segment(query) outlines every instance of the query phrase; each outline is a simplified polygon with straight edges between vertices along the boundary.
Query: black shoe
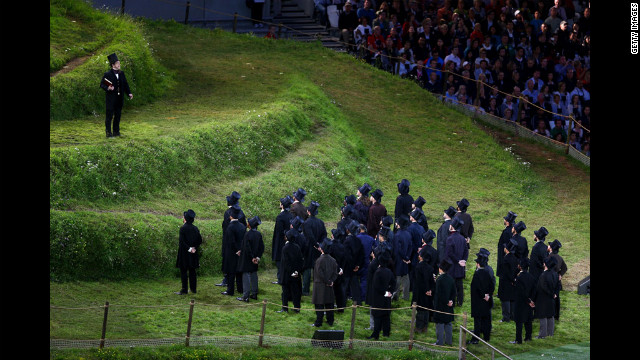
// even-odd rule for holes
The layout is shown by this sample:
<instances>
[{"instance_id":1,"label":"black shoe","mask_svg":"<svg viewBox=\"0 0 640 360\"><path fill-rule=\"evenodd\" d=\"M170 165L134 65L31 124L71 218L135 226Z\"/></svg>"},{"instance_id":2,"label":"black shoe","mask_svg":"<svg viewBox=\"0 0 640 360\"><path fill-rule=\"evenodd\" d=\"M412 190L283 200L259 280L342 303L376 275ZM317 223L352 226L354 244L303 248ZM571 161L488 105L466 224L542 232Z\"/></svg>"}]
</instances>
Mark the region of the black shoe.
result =
<instances>
[{"instance_id":1,"label":"black shoe","mask_svg":"<svg viewBox=\"0 0 640 360\"><path fill-rule=\"evenodd\" d=\"M275 312L277 313L288 313L288 310L282 309L277 311Z\"/></svg>"},{"instance_id":2,"label":"black shoe","mask_svg":"<svg viewBox=\"0 0 640 360\"><path fill-rule=\"evenodd\" d=\"M314 323L313 323L309 326L314 327L320 327L323 325L318 325Z\"/></svg>"},{"instance_id":3,"label":"black shoe","mask_svg":"<svg viewBox=\"0 0 640 360\"><path fill-rule=\"evenodd\" d=\"M238 297L235 299L239 301L249 302L249 299L248 298Z\"/></svg>"},{"instance_id":4,"label":"black shoe","mask_svg":"<svg viewBox=\"0 0 640 360\"><path fill-rule=\"evenodd\" d=\"M258 300L257 295L250 295L249 298L251 299Z\"/></svg>"},{"instance_id":5,"label":"black shoe","mask_svg":"<svg viewBox=\"0 0 640 360\"><path fill-rule=\"evenodd\" d=\"M369 340L373 340L371 339L375 340L378 340L378 337L376 337L370 336L366 338Z\"/></svg>"},{"instance_id":6,"label":"black shoe","mask_svg":"<svg viewBox=\"0 0 640 360\"><path fill-rule=\"evenodd\" d=\"M475 339L469 340L468 339L467 344L478 344L479 342L478 340L474 338Z\"/></svg>"},{"instance_id":7,"label":"black shoe","mask_svg":"<svg viewBox=\"0 0 640 360\"><path fill-rule=\"evenodd\" d=\"M270 283L275 284L281 284L277 281L273 281Z\"/></svg>"},{"instance_id":8,"label":"black shoe","mask_svg":"<svg viewBox=\"0 0 640 360\"><path fill-rule=\"evenodd\" d=\"M511 341L508 343L513 344L521 344L523 343L513 340L515 341Z\"/></svg>"},{"instance_id":9,"label":"black shoe","mask_svg":"<svg viewBox=\"0 0 640 360\"><path fill-rule=\"evenodd\" d=\"M106 137L109 138L113 137L113 134L111 132L107 131L106 133Z\"/></svg>"},{"instance_id":10,"label":"black shoe","mask_svg":"<svg viewBox=\"0 0 640 360\"><path fill-rule=\"evenodd\" d=\"M179 295L187 295L187 293L188 292L182 290L174 292L174 294Z\"/></svg>"},{"instance_id":11,"label":"black shoe","mask_svg":"<svg viewBox=\"0 0 640 360\"><path fill-rule=\"evenodd\" d=\"M215 284L215 286L221 286L219 287L226 286L226 284L224 283L218 283L220 284Z\"/></svg>"},{"instance_id":12,"label":"black shoe","mask_svg":"<svg viewBox=\"0 0 640 360\"><path fill-rule=\"evenodd\" d=\"M113 136L121 136L120 132L118 131L119 132L115 132L114 131Z\"/></svg>"},{"instance_id":13,"label":"black shoe","mask_svg":"<svg viewBox=\"0 0 640 360\"><path fill-rule=\"evenodd\" d=\"M220 293L223 295L233 296L234 294L235 293L230 293L226 291Z\"/></svg>"}]
</instances>

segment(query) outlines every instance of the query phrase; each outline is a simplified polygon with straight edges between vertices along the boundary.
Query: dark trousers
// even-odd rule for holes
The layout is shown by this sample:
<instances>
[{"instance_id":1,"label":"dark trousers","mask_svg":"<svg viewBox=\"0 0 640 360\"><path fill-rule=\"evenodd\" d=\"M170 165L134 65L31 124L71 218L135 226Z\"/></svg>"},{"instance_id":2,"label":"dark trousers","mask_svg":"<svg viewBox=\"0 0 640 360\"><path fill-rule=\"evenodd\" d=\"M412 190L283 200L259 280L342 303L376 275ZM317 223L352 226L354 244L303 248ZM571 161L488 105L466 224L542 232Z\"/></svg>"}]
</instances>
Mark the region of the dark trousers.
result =
<instances>
[{"instance_id":1,"label":"dark trousers","mask_svg":"<svg viewBox=\"0 0 640 360\"><path fill-rule=\"evenodd\" d=\"M516 321L516 339L515 339L517 343L522 343L523 339L522 338L522 329L524 324L525 334L525 340L531 340L532 338L532 321L530 320L528 321L522 322Z\"/></svg>"},{"instance_id":2,"label":"dark trousers","mask_svg":"<svg viewBox=\"0 0 640 360\"><path fill-rule=\"evenodd\" d=\"M321 326L323 322L323 319L325 311L321 311L325 309L331 309L328 311L326 311L326 316L328 325L333 325L334 319L334 310L333 312L334 307L333 303L328 303L326 304L315 304L316 314L316 319L314 323L317 327Z\"/></svg>"},{"instance_id":3,"label":"dark trousers","mask_svg":"<svg viewBox=\"0 0 640 360\"><path fill-rule=\"evenodd\" d=\"M463 286L463 282L464 278L457 278L455 279L456 297L456 305L458 306L462 306L464 298Z\"/></svg>"},{"instance_id":4,"label":"dark trousers","mask_svg":"<svg viewBox=\"0 0 640 360\"><path fill-rule=\"evenodd\" d=\"M343 278L342 276L338 276L338 277L334 282L334 286L333 286L336 304L337 308L342 308L346 307L346 297L343 288L342 283L343 285ZM336 310L341 313L345 311L343 310Z\"/></svg>"},{"instance_id":5,"label":"dark trousers","mask_svg":"<svg viewBox=\"0 0 640 360\"><path fill-rule=\"evenodd\" d=\"M555 314L554 316L555 320L559 320L560 312L560 299L559 295L554 299L555 305Z\"/></svg>"},{"instance_id":6,"label":"dark trousers","mask_svg":"<svg viewBox=\"0 0 640 360\"><path fill-rule=\"evenodd\" d=\"M234 284L236 287L238 292L242 294L243 290L242 273L238 272L231 272L227 274L226 273L225 278L226 278L227 290L226 290L229 295L233 295L235 293L234 288Z\"/></svg>"},{"instance_id":7,"label":"dark trousers","mask_svg":"<svg viewBox=\"0 0 640 360\"><path fill-rule=\"evenodd\" d=\"M488 342L490 341L491 323L491 317L489 314L488 316L478 317L474 317L474 331L473 331L476 336L480 337L481 333L483 335L483 339Z\"/></svg>"},{"instance_id":8,"label":"dark trousers","mask_svg":"<svg viewBox=\"0 0 640 360\"><path fill-rule=\"evenodd\" d=\"M255 24L259 22L255 20L262 20L263 18L263 11L264 3L253 3L252 7L251 8L251 16L253 24Z\"/></svg>"},{"instance_id":9,"label":"dark trousers","mask_svg":"<svg viewBox=\"0 0 640 360\"><path fill-rule=\"evenodd\" d=\"M501 298L502 319L504 321L511 321L514 317L514 301L512 300L504 300L503 302Z\"/></svg>"},{"instance_id":10,"label":"dark trousers","mask_svg":"<svg viewBox=\"0 0 640 360\"><path fill-rule=\"evenodd\" d=\"M279 260L275 261L275 262L277 270L277 281L280 282L281 276L281 262L282 261Z\"/></svg>"},{"instance_id":11,"label":"dark trousers","mask_svg":"<svg viewBox=\"0 0 640 360\"><path fill-rule=\"evenodd\" d=\"M181 292L186 293L190 287L192 293L196 293L197 287L197 279L196 268L182 267L180 268L181 276L181 283L182 285Z\"/></svg>"},{"instance_id":12,"label":"dark trousers","mask_svg":"<svg viewBox=\"0 0 640 360\"><path fill-rule=\"evenodd\" d=\"M371 337L378 339L379 337L380 331L382 331L383 335L388 337L390 334L390 311L376 311L376 314L374 316L374 328Z\"/></svg>"},{"instance_id":13,"label":"dark trousers","mask_svg":"<svg viewBox=\"0 0 640 360\"><path fill-rule=\"evenodd\" d=\"M106 107L106 116L105 123L106 133L111 133L115 134L119 133L119 125L121 116L121 112L123 105L123 99L119 97L115 100L115 105ZM113 132L111 126L113 122Z\"/></svg>"},{"instance_id":14,"label":"dark trousers","mask_svg":"<svg viewBox=\"0 0 640 360\"><path fill-rule=\"evenodd\" d=\"M302 280L302 294L305 295L309 295L310 293L310 286L312 275L313 270L312 268L308 268L304 270L303 269Z\"/></svg>"},{"instance_id":15,"label":"dark trousers","mask_svg":"<svg viewBox=\"0 0 640 360\"><path fill-rule=\"evenodd\" d=\"M359 304L361 296L360 289L360 280L358 275L354 274L349 277L345 277L342 286L342 290L344 294L349 293L352 298L354 304Z\"/></svg>"},{"instance_id":16,"label":"dark trousers","mask_svg":"<svg viewBox=\"0 0 640 360\"><path fill-rule=\"evenodd\" d=\"M300 277L297 278L291 277L290 278L287 284L282 284L282 309L288 312L288 308L289 300L291 299L294 309L295 310L299 311L301 302L302 288L302 283Z\"/></svg>"},{"instance_id":17,"label":"dark trousers","mask_svg":"<svg viewBox=\"0 0 640 360\"><path fill-rule=\"evenodd\" d=\"M417 310L416 315L416 321L415 326L417 330L427 329L429 323L430 311L424 310Z\"/></svg>"}]
</instances>

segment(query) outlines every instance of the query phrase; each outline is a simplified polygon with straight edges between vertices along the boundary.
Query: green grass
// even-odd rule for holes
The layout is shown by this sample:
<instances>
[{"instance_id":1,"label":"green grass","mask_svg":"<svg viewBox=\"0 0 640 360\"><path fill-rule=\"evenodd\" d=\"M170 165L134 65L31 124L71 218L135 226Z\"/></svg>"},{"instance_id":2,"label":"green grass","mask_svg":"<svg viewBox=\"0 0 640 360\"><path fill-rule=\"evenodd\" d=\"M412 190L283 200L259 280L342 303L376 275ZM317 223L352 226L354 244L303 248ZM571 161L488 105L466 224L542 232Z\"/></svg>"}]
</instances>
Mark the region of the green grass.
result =
<instances>
[{"instance_id":1,"label":"green grass","mask_svg":"<svg viewBox=\"0 0 640 360\"><path fill-rule=\"evenodd\" d=\"M227 194L239 190L244 213L261 216L267 255L260 269L260 298L279 304L279 287L269 283L276 276L270 260L271 234L280 198L303 186L309 192L308 199L320 201L319 217L327 223L327 231L336 225L342 200L365 181L385 192L382 202L392 214L397 184L403 177L411 180L411 194L428 200L423 208L433 229L439 227L443 210L466 196L476 231L469 254L488 248L492 265L504 215L511 209L529 226L523 234L531 242L533 231L544 225L550 232L548 239L562 241L561 253L570 268L563 280L561 319L554 338L520 345L507 344L516 336L513 323L499 324L500 303L497 299L493 314L492 344L511 355L581 343L590 340L590 297L575 294L575 284L590 272L590 171L556 152L519 138L513 139L438 103L432 96L409 81L403 81L347 56L312 44L264 39L182 26L174 22L135 21L148 43L154 60L175 80L162 96L146 102L126 102L123 112L122 138L104 139L103 110L50 122L50 305L64 307L92 307L86 310L50 310L50 338L96 339L100 336L103 302L110 301L108 339L183 337L185 332L187 298L172 295L179 283L174 265L180 215L189 207L197 212L196 222L205 237L192 336L254 334L259 326L259 307L237 308L238 302L218 294L220 227ZM150 349L91 351L51 351L51 358L227 358L314 357L314 350L266 349L218 350L173 347L165 351ZM265 332L309 339L313 331L310 299L305 297L301 316L275 314L273 305L269 305ZM391 342L407 340L410 313L394 312ZM368 313L358 309L356 339L367 337ZM90 28L77 29L77 45L92 37ZM395 353L340 354L350 358L367 358L376 354L396 358ZM350 315L339 315L335 328L349 329ZM432 326L427 335L418 335L417 341L435 342ZM122 305L177 305L169 308L135 308ZM87 84L94 80L79 68L67 74L82 73ZM125 72L139 64L131 61L122 65ZM468 300L457 312L471 313ZM272 149L271 154L261 153L259 147ZM468 293L470 276L463 282ZM398 358L416 356L399 352ZM400 300L398 308L410 305ZM478 350L486 358L487 350Z\"/></svg>"}]
</instances>

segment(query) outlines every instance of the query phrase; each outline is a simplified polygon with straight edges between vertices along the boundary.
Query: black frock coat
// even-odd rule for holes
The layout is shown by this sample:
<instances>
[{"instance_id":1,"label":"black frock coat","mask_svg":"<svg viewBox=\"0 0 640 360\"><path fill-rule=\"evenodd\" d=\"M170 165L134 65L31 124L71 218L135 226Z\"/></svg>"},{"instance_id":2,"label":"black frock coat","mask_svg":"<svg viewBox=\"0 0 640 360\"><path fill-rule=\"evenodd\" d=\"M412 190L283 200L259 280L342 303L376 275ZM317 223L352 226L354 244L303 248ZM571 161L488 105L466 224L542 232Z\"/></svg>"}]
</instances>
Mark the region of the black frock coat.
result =
<instances>
[{"instance_id":1,"label":"black frock coat","mask_svg":"<svg viewBox=\"0 0 640 360\"><path fill-rule=\"evenodd\" d=\"M303 225L303 232L308 243L307 252L303 254L305 259L304 266L304 270L314 268L316 259L320 256L320 252L316 249L315 245L318 243L322 243L327 236L327 233L325 225L323 221L315 216L309 216Z\"/></svg>"},{"instance_id":2,"label":"black frock coat","mask_svg":"<svg viewBox=\"0 0 640 360\"><path fill-rule=\"evenodd\" d=\"M229 206L223 215L222 230L223 238L224 240L224 235L227 227L230 221L231 206L230 208ZM246 217L241 209L239 212L238 219L239 223L240 221L246 228ZM224 246L221 246L221 252L223 263L224 264L225 253ZM225 274L226 273L223 268L222 270Z\"/></svg>"},{"instance_id":3,"label":"black frock coat","mask_svg":"<svg viewBox=\"0 0 640 360\"><path fill-rule=\"evenodd\" d=\"M456 291L454 279L447 272L439 275L435 282L434 309L433 317L433 321L437 323L448 323L454 321L454 314L453 316L454 307L447 305L450 300L455 305L456 298Z\"/></svg>"},{"instance_id":4,"label":"black frock coat","mask_svg":"<svg viewBox=\"0 0 640 360\"><path fill-rule=\"evenodd\" d=\"M466 239L467 238L473 238L474 228L471 216L466 212L458 211L454 217L457 217L464 221L459 231L462 236Z\"/></svg>"},{"instance_id":5,"label":"black frock coat","mask_svg":"<svg viewBox=\"0 0 640 360\"><path fill-rule=\"evenodd\" d=\"M241 247L241 253L239 259L238 258L237 272L254 272L258 271L258 264L254 264L251 260L257 257L262 257L264 250L264 244L262 234L256 229L251 229L245 233Z\"/></svg>"},{"instance_id":6,"label":"black frock coat","mask_svg":"<svg viewBox=\"0 0 640 360\"><path fill-rule=\"evenodd\" d=\"M533 275L525 271L521 271L516 278L516 295L514 303L514 320L517 322L525 322L532 321L534 309L530 307L529 303L535 299L536 284L536 280Z\"/></svg>"},{"instance_id":7,"label":"black frock coat","mask_svg":"<svg viewBox=\"0 0 640 360\"><path fill-rule=\"evenodd\" d=\"M131 93L129 85L124 72L120 70L117 78L113 69L111 69L104 73L103 78L108 80L112 83L115 88L114 90L108 90L108 85L104 84L104 82L102 79L100 86L105 91L106 101L106 110L112 110L118 107L122 108L123 100L124 96Z\"/></svg>"},{"instance_id":8,"label":"black frock coat","mask_svg":"<svg viewBox=\"0 0 640 360\"><path fill-rule=\"evenodd\" d=\"M228 274L237 272L238 258L237 251L241 250L242 242L246 232L246 226L237 220L234 220L229 223L223 237L223 250L224 252L222 269L225 274Z\"/></svg>"},{"instance_id":9,"label":"black frock coat","mask_svg":"<svg viewBox=\"0 0 640 360\"><path fill-rule=\"evenodd\" d=\"M394 219L398 219L401 215L405 215L409 216L412 210L412 204L415 202L412 196L408 194L401 194L397 196L396 201L394 212Z\"/></svg>"},{"instance_id":10,"label":"black frock coat","mask_svg":"<svg viewBox=\"0 0 640 360\"><path fill-rule=\"evenodd\" d=\"M395 290L396 284L396 279L392 271L386 267L379 267L375 272L372 281L371 308L391 309L391 297L386 297L384 296L387 291L391 293ZM384 316L390 310L375 310L371 309L371 314L375 317Z\"/></svg>"},{"instance_id":11,"label":"black frock coat","mask_svg":"<svg viewBox=\"0 0 640 360\"><path fill-rule=\"evenodd\" d=\"M554 294L557 294L559 285L558 280L558 274L553 270L545 270L540 276L536 285L536 294L534 315L536 319L550 318L555 316L555 305Z\"/></svg>"},{"instance_id":12,"label":"black frock coat","mask_svg":"<svg viewBox=\"0 0 640 360\"><path fill-rule=\"evenodd\" d=\"M339 268L335 259L328 254L324 254L319 256L315 263L313 281L313 290L311 303L316 304L333 304L335 301L335 295L333 287L338 276Z\"/></svg>"},{"instance_id":13,"label":"black frock coat","mask_svg":"<svg viewBox=\"0 0 640 360\"><path fill-rule=\"evenodd\" d=\"M530 259L529 273L537 280L544 270L544 259L548 256L547 247L545 243L541 241L537 241L533 246L531 250Z\"/></svg>"},{"instance_id":14,"label":"black frock coat","mask_svg":"<svg viewBox=\"0 0 640 360\"><path fill-rule=\"evenodd\" d=\"M509 253L504 256L501 271L498 275L500 279L498 289L498 297L503 301L511 301L515 300L515 280L518 273L517 259L513 253Z\"/></svg>"},{"instance_id":15,"label":"black frock coat","mask_svg":"<svg viewBox=\"0 0 640 360\"><path fill-rule=\"evenodd\" d=\"M482 317L491 316L491 309L493 305L493 294L495 290L494 284L488 271L484 268L480 268L475 271L470 284L471 315L473 317ZM490 295L489 301L484 300L486 294Z\"/></svg>"},{"instance_id":16,"label":"black frock coat","mask_svg":"<svg viewBox=\"0 0 640 360\"><path fill-rule=\"evenodd\" d=\"M179 231L179 245L176 263L176 267L181 268L199 268L199 247L202 242L202 237L197 227L191 223L187 222L182 225ZM187 250L191 247L196 248L196 253L191 253Z\"/></svg>"},{"instance_id":17,"label":"black frock coat","mask_svg":"<svg viewBox=\"0 0 640 360\"><path fill-rule=\"evenodd\" d=\"M290 228L290 221L292 218L292 214L287 210L282 210L276 218L274 228L272 239L272 261L281 261L282 250L285 242L285 234Z\"/></svg>"},{"instance_id":18,"label":"black frock coat","mask_svg":"<svg viewBox=\"0 0 640 360\"><path fill-rule=\"evenodd\" d=\"M416 302L417 305L431 309L433 309L433 297L435 290L435 280L433 276L434 269L432 267L428 262L423 260L417 264L414 270L414 280L412 302ZM432 292L431 296L425 295L430 289ZM418 311L426 311L423 309L418 309Z\"/></svg>"},{"instance_id":19,"label":"black frock coat","mask_svg":"<svg viewBox=\"0 0 640 360\"><path fill-rule=\"evenodd\" d=\"M297 244L290 241L287 241L283 247L282 256L282 270L281 277L283 278L278 280L283 285L287 285L297 281L301 281L302 274L303 268L303 260L302 253L300 248ZM299 276L295 277L290 276L297 270Z\"/></svg>"},{"instance_id":20,"label":"black frock coat","mask_svg":"<svg viewBox=\"0 0 640 360\"><path fill-rule=\"evenodd\" d=\"M438 259L444 259L445 256L446 242L449 235L449 228L452 221L449 219L444 221L442 225L439 228L436 235L436 247L438 254Z\"/></svg>"},{"instance_id":21,"label":"black frock coat","mask_svg":"<svg viewBox=\"0 0 640 360\"><path fill-rule=\"evenodd\" d=\"M512 230L513 227L510 225L505 227L500 236L497 247L497 264L496 271L498 274L500 273L504 256L504 249L507 245L513 235Z\"/></svg>"},{"instance_id":22,"label":"black frock coat","mask_svg":"<svg viewBox=\"0 0 640 360\"><path fill-rule=\"evenodd\" d=\"M295 201L290 207L290 212L292 213L294 218L297 216L301 217L302 219L307 220L308 216L307 210L306 208L301 202Z\"/></svg>"}]
</instances>

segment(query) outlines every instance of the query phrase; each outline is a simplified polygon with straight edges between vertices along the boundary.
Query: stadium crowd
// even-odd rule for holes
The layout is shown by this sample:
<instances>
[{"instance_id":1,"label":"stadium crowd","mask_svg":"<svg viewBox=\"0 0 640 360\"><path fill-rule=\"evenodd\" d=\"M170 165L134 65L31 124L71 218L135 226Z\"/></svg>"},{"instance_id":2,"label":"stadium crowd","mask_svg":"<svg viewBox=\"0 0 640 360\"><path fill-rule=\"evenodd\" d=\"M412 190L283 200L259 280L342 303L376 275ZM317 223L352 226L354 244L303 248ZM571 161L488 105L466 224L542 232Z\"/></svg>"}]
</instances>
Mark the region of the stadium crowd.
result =
<instances>
[{"instance_id":1,"label":"stadium crowd","mask_svg":"<svg viewBox=\"0 0 640 360\"><path fill-rule=\"evenodd\" d=\"M519 123L536 133L573 146L590 157L590 58L590 31L592 26L589 1L583 0L316 0L316 10L321 12L321 23L326 23L326 8L330 5L338 5L340 41L348 45L348 51L372 65L404 78L412 79L425 89L443 96L446 101L472 106L482 112ZM569 119L570 114L576 120L572 123Z\"/></svg>"},{"instance_id":2,"label":"stadium crowd","mask_svg":"<svg viewBox=\"0 0 640 360\"><path fill-rule=\"evenodd\" d=\"M490 251L482 247L476 255L472 270L467 263L474 234L473 218L467 211L471 204L465 197L442 211L442 222L430 227L422 207L427 201L421 196L414 198L410 193L410 181L403 179L398 185L393 212L384 205L382 189L374 189L366 183L358 187L355 194L345 196L336 228L328 230L323 221L317 217L320 204L313 200L305 207L306 192L302 187L279 200L280 212L275 219L270 257L277 267L277 279L271 282L282 287L280 313L299 313L303 296L311 295L310 303L316 308L316 318L312 326L321 327L325 316L327 325L332 326L336 315L342 313L349 299L356 305L366 304L370 307L369 340L390 335L392 302L401 297L418 305L415 327L417 333L426 333L430 322L435 324L436 345L452 345L452 324L456 307L460 307L466 299L470 300L475 335L489 342L492 327L491 318L495 295L500 299L502 316L501 323L515 322L514 344L532 340L532 319L540 319L538 339L554 335L555 320L559 319L561 279L568 269L558 251L562 244L557 240L544 244L548 231L544 226L533 232L532 250L522 232L528 228L523 221L516 222L517 214L509 211L503 219L505 227L501 234L497 234L495 272L489 261ZM234 296L237 290L239 301L258 300L258 265L264 256L264 243L259 227L261 221L258 216L247 218L240 205L241 194L234 190L226 199L228 207L223 217L222 262L223 281L215 285L227 287L221 295ZM184 214L185 224L180 232L180 249L176 265L182 272L182 288L177 294L196 293L196 267L201 237L193 222L196 214L190 209ZM471 277L469 294L464 294L463 279ZM478 343L474 337L469 343Z\"/></svg>"}]
</instances>

